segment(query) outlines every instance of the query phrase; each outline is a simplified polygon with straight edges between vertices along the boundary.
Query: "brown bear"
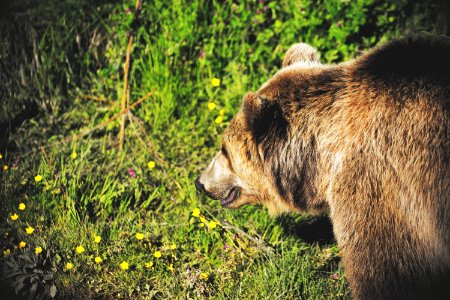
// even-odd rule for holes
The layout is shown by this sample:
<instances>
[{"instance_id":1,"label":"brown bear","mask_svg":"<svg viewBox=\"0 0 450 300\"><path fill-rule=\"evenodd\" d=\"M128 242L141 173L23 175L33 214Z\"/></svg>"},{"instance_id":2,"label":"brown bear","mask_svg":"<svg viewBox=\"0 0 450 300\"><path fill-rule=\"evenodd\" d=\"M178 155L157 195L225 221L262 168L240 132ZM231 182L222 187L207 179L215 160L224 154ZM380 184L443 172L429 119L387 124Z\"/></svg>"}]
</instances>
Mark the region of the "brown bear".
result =
<instances>
[{"instance_id":1,"label":"brown bear","mask_svg":"<svg viewBox=\"0 0 450 300\"><path fill-rule=\"evenodd\" d=\"M450 40L443 37L412 36L394 40L368 51L358 58L338 65L321 65L317 50L305 44L294 45L286 54L282 69L256 92L249 92L244 97L242 107L230 122L222 137L222 147L196 182L196 187L214 199L219 199L224 207L236 208L246 204L264 204L272 213L316 211L328 213L333 225L334 234L341 251L345 273L354 299L450 299Z\"/></svg>"}]
</instances>

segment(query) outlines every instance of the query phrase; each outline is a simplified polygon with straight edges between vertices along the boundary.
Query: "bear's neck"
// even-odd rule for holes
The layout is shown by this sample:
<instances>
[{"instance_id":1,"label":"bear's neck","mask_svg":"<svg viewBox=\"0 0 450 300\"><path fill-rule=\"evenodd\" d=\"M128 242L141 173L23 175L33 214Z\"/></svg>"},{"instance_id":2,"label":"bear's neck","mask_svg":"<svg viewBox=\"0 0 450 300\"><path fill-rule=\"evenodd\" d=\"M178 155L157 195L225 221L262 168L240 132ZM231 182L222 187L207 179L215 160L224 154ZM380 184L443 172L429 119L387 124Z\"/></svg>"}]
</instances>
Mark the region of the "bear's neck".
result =
<instances>
[{"instance_id":1,"label":"bear's neck","mask_svg":"<svg viewBox=\"0 0 450 300\"><path fill-rule=\"evenodd\" d=\"M339 162L340 148L339 143L336 143L330 127L340 113L336 108L336 103L342 99L341 95L345 89L345 76L342 68L333 67L325 69L313 70L309 76L302 75L302 80L290 81L285 95L278 94L283 99L282 103L283 113L289 125L287 134L277 141L270 141L278 144L274 147L277 151L270 150L274 154L271 158L271 170L277 191L284 199L300 211L322 212L328 209L326 198L332 168L337 166ZM304 80L305 76L309 80Z\"/></svg>"}]
</instances>

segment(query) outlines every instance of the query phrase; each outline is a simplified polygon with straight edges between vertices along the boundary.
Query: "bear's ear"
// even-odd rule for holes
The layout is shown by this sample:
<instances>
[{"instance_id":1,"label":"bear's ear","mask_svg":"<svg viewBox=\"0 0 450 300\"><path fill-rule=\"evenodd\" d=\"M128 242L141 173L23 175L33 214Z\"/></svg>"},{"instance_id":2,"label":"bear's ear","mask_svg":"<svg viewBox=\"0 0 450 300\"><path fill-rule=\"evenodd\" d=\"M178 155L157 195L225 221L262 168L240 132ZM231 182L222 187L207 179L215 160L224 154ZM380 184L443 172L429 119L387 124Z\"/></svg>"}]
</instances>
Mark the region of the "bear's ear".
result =
<instances>
[{"instance_id":1,"label":"bear's ear","mask_svg":"<svg viewBox=\"0 0 450 300\"><path fill-rule=\"evenodd\" d=\"M283 68L298 62L313 63L320 63L320 55L316 49L309 45L304 43L295 44L287 51L283 60L282 66Z\"/></svg>"},{"instance_id":2,"label":"bear's ear","mask_svg":"<svg viewBox=\"0 0 450 300\"><path fill-rule=\"evenodd\" d=\"M250 92L244 96L243 107L243 111L246 127L252 134L258 144L267 135L273 131L270 130L276 128L278 129L285 128L287 123L283 116L282 110L279 104L275 101L269 99L265 99L256 93Z\"/></svg>"}]
</instances>

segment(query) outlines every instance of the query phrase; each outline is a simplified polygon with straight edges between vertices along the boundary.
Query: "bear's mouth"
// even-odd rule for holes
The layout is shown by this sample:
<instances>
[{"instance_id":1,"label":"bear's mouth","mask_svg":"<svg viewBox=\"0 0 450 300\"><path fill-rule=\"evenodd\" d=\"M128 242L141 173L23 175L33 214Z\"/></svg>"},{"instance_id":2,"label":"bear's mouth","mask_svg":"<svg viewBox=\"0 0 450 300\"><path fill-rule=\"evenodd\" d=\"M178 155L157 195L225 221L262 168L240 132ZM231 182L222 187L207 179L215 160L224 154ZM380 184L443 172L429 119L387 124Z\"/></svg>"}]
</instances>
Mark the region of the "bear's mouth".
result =
<instances>
[{"instance_id":1,"label":"bear's mouth","mask_svg":"<svg viewBox=\"0 0 450 300\"><path fill-rule=\"evenodd\" d=\"M236 200L239 196L240 192L238 188L237 187L233 187L229 192L226 198L221 200L221 204L222 206L226 206L230 204Z\"/></svg>"}]
</instances>

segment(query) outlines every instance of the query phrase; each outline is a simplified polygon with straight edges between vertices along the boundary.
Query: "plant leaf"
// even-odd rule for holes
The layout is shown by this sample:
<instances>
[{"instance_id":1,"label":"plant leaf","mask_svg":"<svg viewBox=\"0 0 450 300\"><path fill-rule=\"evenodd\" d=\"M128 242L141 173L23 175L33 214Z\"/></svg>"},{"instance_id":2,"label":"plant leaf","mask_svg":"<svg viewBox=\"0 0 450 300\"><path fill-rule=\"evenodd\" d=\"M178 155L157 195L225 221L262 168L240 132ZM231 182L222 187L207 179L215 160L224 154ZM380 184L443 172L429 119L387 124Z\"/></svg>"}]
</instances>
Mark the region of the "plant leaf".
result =
<instances>
[{"instance_id":1,"label":"plant leaf","mask_svg":"<svg viewBox=\"0 0 450 300\"><path fill-rule=\"evenodd\" d=\"M50 288L50 297L53 298L56 296L57 290L56 286L53 284Z\"/></svg>"}]
</instances>

